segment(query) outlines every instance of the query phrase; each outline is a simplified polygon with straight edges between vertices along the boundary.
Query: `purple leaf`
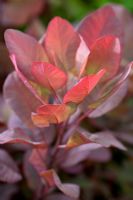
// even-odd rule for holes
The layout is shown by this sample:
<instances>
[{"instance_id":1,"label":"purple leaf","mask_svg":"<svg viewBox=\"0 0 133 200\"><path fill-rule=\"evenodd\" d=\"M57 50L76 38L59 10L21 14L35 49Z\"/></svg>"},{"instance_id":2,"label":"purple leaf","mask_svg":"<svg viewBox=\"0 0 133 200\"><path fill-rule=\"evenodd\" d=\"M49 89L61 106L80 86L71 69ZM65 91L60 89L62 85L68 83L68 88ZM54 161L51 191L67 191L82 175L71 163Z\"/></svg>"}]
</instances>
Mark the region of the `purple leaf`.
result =
<instances>
[{"instance_id":1,"label":"purple leaf","mask_svg":"<svg viewBox=\"0 0 133 200\"><path fill-rule=\"evenodd\" d=\"M35 112L37 107L41 105L41 103L35 97L26 87L21 81L18 77L16 73L17 72L14 72L8 76L5 82L4 87L4 96L7 102L18 116L28 127L32 127L34 126L31 119L31 112Z\"/></svg>"},{"instance_id":2,"label":"purple leaf","mask_svg":"<svg viewBox=\"0 0 133 200\"><path fill-rule=\"evenodd\" d=\"M37 147L46 147L48 146L44 143L46 142L40 141L41 142L34 141L34 139L23 130L19 128L15 128L17 129L9 129L5 131L2 133L0 133L0 144L12 143L16 143L27 144Z\"/></svg>"}]
</instances>

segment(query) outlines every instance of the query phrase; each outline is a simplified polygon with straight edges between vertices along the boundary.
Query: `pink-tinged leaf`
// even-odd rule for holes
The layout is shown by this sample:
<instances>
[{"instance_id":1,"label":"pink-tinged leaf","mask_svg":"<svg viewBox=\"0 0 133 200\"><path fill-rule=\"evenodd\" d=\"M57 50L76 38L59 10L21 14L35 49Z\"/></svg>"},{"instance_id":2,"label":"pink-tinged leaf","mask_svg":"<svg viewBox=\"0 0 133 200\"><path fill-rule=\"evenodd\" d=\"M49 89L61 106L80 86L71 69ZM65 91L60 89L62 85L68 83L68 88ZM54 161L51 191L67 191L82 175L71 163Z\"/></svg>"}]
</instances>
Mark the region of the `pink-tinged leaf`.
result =
<instances>
[{"instance_id":1,"label":"pink-tinged leaf","mask_svg":"<svg viewBox=\"0 0 133 200\"><path fill-rule=\"evenodd\" d=\"M14 129L9 130L11 129L9 129L1 133L0 134L0 144L13 143L15 144L16 143L26 144L37 147L42 147L44 148L48 146L42 141L39 142L34 140L31 136L21 129L20 128L16 128Z\"/></svg>"},{"instance_id":2,"label":"pink-tinged leaf","mask_svg":"<svg viewBox=\"0 0 133 200\"><path fill-rule=\"evenodd\" d=\"M72 198L78 199L77 198L79 197L80 193L80 191L79 186L78 186L74 184L63 184L59 178L56 172L52 169L53 170L48 170L43 172L40 174L43 179L44 177L44 179L49 186L52 187L56 186L56 187L60 190L66 195Z\"/></svg>"},{"instance_id":3,"label":"pink-tinged leaf","mask_svg":"<svg viewBox=\"0 0 133 200\"><path fill-rule=\"evenodd\" d=\"M82 37L80 36L81 41L80 44L80 45L77 51L76 56L76 63L77 71L79 72L81 69L82 68L85 66L86 66L87 58L88 60L88 55L90 54L90 50L87 46Z\"/></svg>"},{"instance_id":4,"label":"pink-tinged leaf","mask_svg":"<svg viewBox=\"0 0 133 200\"><path fill-rule=\"evenodd\" d=\"M105 132L101 132L93 134L90 135L89 138L91 141L101 144L102 146L108 148L112 146L122 150L126 150L125 146L119 141L114 137L116 136L113 136L113 133L109 131L103 131Z\"/></svg>"},{"instance_id":5,"label":"pink-tinged leaf","mask_svg":"<svg viewBox=\"0 0 133 200\"><path fill-rule=\"evenodd\" d=\"M46 160L47 150L45 147L44 149L40 148L41 149L37 148L34 148L34 150L33 148L30 156L29 159L30 164L32 164L32 165L39 175L42 171L46 170Z\"/></svg>"},{"instance_id":6,"label":"pink-tinged leaf","mask_svg":"<svg viewBox=\"0 0 133 200\"><path fill-rule=\"evenodd\" d=\"M32 118L33 122L36 126L41 127L49 126L51 124L55 124L63 122L63 121L67 120L67 119L73 111L73 109L71 107L64 104L54 104L56 105L46 104L48 105L41 106L37 109L37 113L32 113Z\"/></svg>"},{"instance_id":7,"label":"pink-tinged leaf","mask_svg":"<svg viewBox=\"0 0 133 200\"><path fill-rule=\"evenodd\" d=\"M105 86L103 89L102 93L100 94L99 99L97 102L90 103L89 105L89 109L93 108L92 109L94 110L89 114L89 117L96 118L94 117L99 117L108 112L112 110L119 105L119 104L123 99L125 96L127 92L128 86L128 81L127 79L131 71L133 64L133 62L131 62L118 76L113 79L107 84Z\"/></svg>"},{"instance_id":8,"label":"pink-tinged leaf","mask_svg":"<svg viewBox=\"0 0 133 200\"><path fill-rule=\"evenodd\" d=\"M87 75L91 73L95 73L104 67L106 69L108 78L110 78L114 76L117 72L119 68L121 53L121 51L119 39L113 36L106 36L96 40L92 46L90 51L91 51L88 57L88 59L85 66L82 67L80 72L81 76L83 74Z\"/></svg>"},{"instance_id":9,"label":"pink-tinged leaf","mask_svg":"<svg viewBox=\"0 0 133 200\"><path fill-rule=\"evenodd\" d=\"M1 23L6 26L14 25L15 26L22 25L26 23L39 14L43 8L44 4L44 1L42 0L24 0L22 1L8 1L0 2L1 14Z\"/></svg>"},{"instance_id":10,"label":"pink-tinged leaf","mask_svg":"<svg viewBox=\"0 0 133 200\"><path fill-rule=\"evenodd\" d=\"M99 117L116 108L121 102L125 96L127 92L128 87L128 83L129 82L125 81L116 88L112 91L111 92L109 96L102 102L101 103L95 110L94 108L94 112L93 110L89 115L90 118L95 118Z\"/></svg>"},{"instance_id":11,"label":"pink-tinged leaf","mask_svg":"<svg viewBox=\"0 0 133 200\"><path fill-rule=\"evenodd\" d=\"M92 161L100 163L98 162L102 163L100 162L106 162L110 161L112 156L111 153L110 149L105 148L101 147L101 148L91 151L92 152L88 155L88 159Z\"/></svg>"},{"instance_id":12,"label":"pink-tinged leaf","mask_svg":"<svg viewBox=\"0 0 133 200\"><path fill-rule=\"evenodd\" d=\"M49 89L56 90L62 87L66 83L67 79L67 77L65 73L57 67L51 64L44 62L34 62L32 65L32 73L35 78L36 82L44 87L48 88Z\"/></svg>"},{"instance_id":13,"label":"pink-tinged leaf","mask_svg":"<svg viewBox=\"0 0 133 200\"><path fill-rule=\"evenodd\" d=\"M35 89L32 82L31 84L30 81L22 74L17 65L16 59L15 55L11 54L13 55L10 55L10 58L12 62L14 65L14 67L19 77L24 84L29 90L41 103L45 104L45 102L37 90L37 85ZM35 83L34 84L35 86ZM47 97L46 98L47 100Z\"/></svg>"},{"instance_id":14,"label":"pink-tinged leaf","mask_svg":"<svg viewBox=\"0 0 133 200\"><path fill-rule=\"evenodd\" d=\"M122 41L123 31L121 25L114 12L111 6L108 5L104 7L99 9L86 17L81 23L78 29L78 31L81 35L89 48L91 47L98 38L108 35L113 35L119 37L122 43Z\"/></svg>"},{"instance_id":15,"label":"pink-tinged leaf","mask_svg":"<svg viewBox=\"0 0 133 200\"><path fill-rule=\"evenodd\" d=\"M75 67L75 62L76 52L80 43L80 38L71 25L66 20L59 17L56 17L49 23L48 28L46 34L45 42L44 46L45 45L47 52L51 60L55 65L60 67L62 68L69 69L73 67Z\"/></svg>"},{"instance_id":16,"label":"pink-tinged leaf","mask_svg":"<svg viewBox=\"0 0 133 200\"><path fill-rule=\"evenodd\" d=\"M91 159L91 154L93 151L97 151L102 148L107 148L112 147L112 146L122 150L126 150L126 149L121 142L120 142L113 136L112 132L108 131L101 132L93 134L87 133L89 132L83 131L85 132L80 132L80 137L85 137L86 142L87 140L89 141L84 144L83 144L79 145L79 142L78 143L79 146L74 146L76 147L72 148L72 144L71 142L71 147L67 153L64 159L62 157L62 161L61 164L63 168L66 167L70 167L74 166L82 161L86 160ZM65 145L61 147L61 151L63 151L63 147L67 147ZM81 143L83 143L82 141Z\"/></svg>"},{"instance_id":17,"label":"pink-tinged leaf","mask_svg":"<svg viewBox=\"0 0 133 200\"><path fill-rule=\"evenodd\" d=\"M25 124L29 127L33 127L33 124L31 118L31 112L35 112L36 108L41 105L41 104L37 98L28 90L18 77L16 73L17 72L14 72L8 76L5 82L4 87L4 95L5 99L7 102L11 107L14 111Z\"/></svg>"},{"instance_id":18,"label":"pink-tinged leaf","mask_svg":"<svg viewBox=\"0 0 133 200\"><path fill-rule=\"evenodd\" d=\"M79 103L84 100L85 97L91 92L101 79L104 75L105 74L105 70L103 69L101 70L96 74L92 75L90 75L86 76L80 80L77 84L68 91L64 97L63 102L66 103L70 102Z\"/></svg>"},{"instance_id":19,"label":"pink-tinged leaf","mask_svg":"<svg viewBox=\"0 0 133 200\"><path fill-rule=\"evenodd\" d=\"M122 5L112 4L110 5L114 11L116 15L120 21L123 27L124 31L124 53L123 57L127 59L128 61L132 61L133 57L133 41L132 43L133 39L133 33L132 35L133 29L133 21L132 14L128 12L129 11L125 9Z\"/></svg>"},{"instance_id":20,"label":"pink-tinged leaf","mask_svg":"<svg viewBox=\"0 0 133 200\"><path fill-rule=\"evenodd\" d=\"M37 61L46 61L48 60L45 52L42 46L32 37L27 34L21 32L16 30L11 29L7 29L5 33L5 39L6 45L8 49L10 55L15 55L19 68L24 75L29 79L33 79L33 77L31 71L32 62Z\"/></svg>"},{"instance_id":21,"label":"pink-tinged leaf","mask_svg":"<svg viewBox=\"0 0 133 200\"><path fill-rule=\"evenodd\" d=\"M101 144L95 143L91 142L93 143L89 143L78 146L69 150L65 157L61 163L62 167L70 167L74 166L79 163L83 161L88 159L91 152L94 150L101 148L102 146ZM63 150L62 148L61 151Z\"/></svg>"},{"instance_id":22,"label":"pink-tinged leaf","mask_svg":"<svg viewBox=\"0 0 133 200\"><path fill-rule=\"evenodd\" d=\"M46 128L40 128L42 129L35 127L31 129L27 128L25 124L18 118L19 117L14 114L16 113L12 113L8 121L8 129L16 129L14 130L18 129L18 127L22 129L25 133L26 134L29 136L31 141L44 143L45 141L45 144L49 144L48 145L52 143L55 138L56 131L54 125L52 125ZM48 134L46 133L50 132L50 134ZM43 148L45 145L43 146L42 144Z\"/></svg>"},{"instance_id":23,"label":"pink-tinged leaf","mask_svg":"<svg viewBox=\"0 0 133 200\"><path fill-rule=\"evenodd\" d=\"M14 161L6 151L1 149L0 152L0 181L2 181L10 183L15 183L21 180L22 178Z\"/></svg>"},{"instance_id":24,"label":"pink-tinged leaf","mask_svg":"<svg viewBox=\"0 0 133 200\"><path fill-rule=\"evenodd\" d=\"M125 131L121 130L123 131L120 131L115 133L117 137L118 138L124 142L125 143L130 144L128 145L133 145L133 137L132 132L127 132L127 130Z\"/></svg>"},{"instance_id":25,"label":"pink-tinged leaf","mask_svg":"<svg viewBox=\"0 0 133 200\"><path fill-rule=\"evenodd\" d=\"M128 86L128 81L127 79L131 71L132 65L132 63L129 63L129 65L123 69L122 70L119 74L110 80L105 84L102 84L92 92L90 96L88 96L80 106L80 109L86 113L88 109L90 111L89 114L85 114L89 117L99 117L113 109L120 103L126 94Z\"/></svg>"},{"instance_id":26,"label":"pink-tinged leaf","mask_svg":"<svg viewBox=\"0 0 133 200\"><path fill-rule=\"evenodd\" d=\"M101 145L101 147L105 147L107 148L113 146L123 150L125 150L125 147L113 136L111 132L108 131L96 133L94 134L88 133L87 131L80 129L82 130L80 130L72 135L68 140L66 145L62 146L59 147L72 148L86 144L96 143Z\"/></svg>"}]
</instances>

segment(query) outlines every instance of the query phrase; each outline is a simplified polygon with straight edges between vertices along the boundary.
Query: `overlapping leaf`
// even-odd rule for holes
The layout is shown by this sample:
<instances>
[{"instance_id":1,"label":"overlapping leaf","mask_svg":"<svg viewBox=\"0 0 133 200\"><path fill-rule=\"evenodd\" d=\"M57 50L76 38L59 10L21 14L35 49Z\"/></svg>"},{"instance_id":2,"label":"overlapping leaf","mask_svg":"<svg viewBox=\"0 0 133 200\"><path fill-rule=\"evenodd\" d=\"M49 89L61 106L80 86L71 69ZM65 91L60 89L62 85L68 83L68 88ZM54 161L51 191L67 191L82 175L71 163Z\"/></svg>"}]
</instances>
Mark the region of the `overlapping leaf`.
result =
<instances>
[{"instance_id":1,"label":"overlapping leaf","mask_svg":"<svg viewBox=\"0 0 133 200\"><path fill-rule=\"evenodd\" d=\"M75 62L76 52L78 47L80 43L80 39L78 35L74 30L72 26L66 20L59 17L56 17L49 23L48 28L46 34L45 42L45 46L48 54L49 55L52 62L57 66L65 68L66 70L71 68L74 67L75 67Z\"/></svg>"},{"instance_id":2,"label":"overlapping leaf","mask_svg":"<svg viewBox=\"0 0 133 200\"><path fill-rule=\"evenodd\" d=\"M48 170L43 172L40 174L44 179L49 186L53 187L55 186L65 194L68 196L72 197L70 198L74 198L77 199L78 198L80 193L79 186L78 186L74 184L62 184L62 183L59 178L55 171L52 169L53 170Z\"/></svg>"},{"instance_id":3,"label":"overlapping leaf","mask_svg":"<svg viewBox=\"0 0 133 200\"><path fill-rule=\"evenodd\" d=\"M121 101L122 101L125 96L127 92L128 84L128 79L127 81L128 76L131 71L133 64L133 63L130 63L121 73L106 85L102 92L101 97L96 103L95 101L91 104L90 102L89 108L93 108L93 110L89 115L89 117L96 118L94 117L99 117L113 109L118 106Z\"/></svg>"},{"instance_id":4,"label":"overlapping leaf","mask_svg":"<svg viewBox=\"0 0 133 200\"><path fill-rule=\"evenodd\" d=\"M86 76L80 80L77 84L68 91L64 97L63 102L66 103L70 102L79 103L91 92L101 79L105 73L105 71L103 68L102 70L97 73L98 74L90 75Z\"/></svg>"},{"instance_id":5,"label":"overlapping leaf","mask_svg":"<svg viewBox=\"0 0 133 200\"><path fill-rule=\"evenodd\" d=\"M65 168L74 166L85 160L89 159L89 156L92 151L97 149L97 150L102 147L102 145L97 143L92 142L92 143L83 144L74 148L70 149L63 160L63 163L62 161L61 166L65 167Z\"/></svg>"},{"instance_id":6,"label":"overlapping leaf","mask_svg":"<svg viewBox=\"0 0 133 200\"><path fill-rule=\"evenodd\" d=\"M133 19L131 14L121 5L112 4L110 5L114 11L116 15L120 21L124 29L124 53L123 58L129 60L127 61L132 61L133 57L133 50L132 52L133 46L133 42L132 44L133 38L133 33L132 35L133 29Z\"/></svg>"},{"instance_id":7,"label":"overlapping leaf","mask_svg":"<svg viewBox=\"0 0 133 200\"><path fill-rule=\"evenodd\" d=\"M69 148L74 148L74 147L86 144L96 143L101 145L101 147L105 147L107 148L113 146L123 150L125 150L125 147L113 136L111 132L107 131L93 134L91 134L83 130L84 131L80 130L82 131L77 132L70 137L65 147L65 144L64 147Z\"/></svg>"},{"instance_id":8,"label":"overlapping leaf","mask_svg":"<svg viewBox=\"0 0 133 200\"><path fill-rule=\"evenodd\" d=\"M106 73L109 78L113 77L117 72L119 67L121 54L121 51L119 39L113 36L105 36L95 41L90 50L90 55L89 53L88 59L86 65L82 67L80 72L81 76L83 74L95 73L104 67L106 69L107 73ZM112 69L113 66L113 71Z\"/></svg>"},{"instance_id":9,"label":"overlapping leaf","mask_svg":"<svg viewBox=\"0 0 133 200\"><path fill-rule=\"evenodd\" d=\"M64 104L54 104L56 105L46 104L48 105L41 106L37 109L37 113L32 113L32 119L35 125L41 127L49 126L52 122L52 124L60 123L66 120L73 111L70 106L68 106Z\"/></svg>"},{"instance_id":10,"label":"overlapping leaf","mask_svg":"<svg viewBox=\"0 0 133 200\"><path fill-rule=\"evenodd\" d=\"M52 90L56 90L60 88L66 83L67 79L67 77L65 73L57 67L51 64L43 62L35 62L34 64L33 62L32 69L32 73L38 83L44 87L45 87Z\"/></svg>"},{"instance_id":11,"label":"overlapping leaf","mask_svg":"<svg viewBox=\"0 0 133 200\"><path fill-rule=\"evenodd\" d=\"M27 78L32 79L33 79L33 77L31 73L31 70L32 62L37 61L47 61L48 59L42 46L32 37L26 34L16 30L10 29L8 29L5 33L5 39L6 45L10 54L14 54L16 58L18 66L21 71Z\"/></svg>"},{"instance_id":12,"label":"overlapping leaf","mask_svg":"<svg viewBox=\"0 0 133 200\"><path fill-rule=\"evenodd\" d=\"M27 144L37 147L46 147L46 144L42 141L39 142L38 140L38 142L33 139L31 138L33 137L29 137L31 136L27 134L26 131L23 130L19 128L14 128L16 129L10 129L12 130L9 129L5 131L0 134L0 144L12 143L16 143Z\"/></svg>"},{"instance_id":13,"label":"overlapping leaf","mask_svg":"<svg viewBox=\"0 0 133 200\"><path fill-rule=\"evenodd\" d=\"M116 36L120 38L122 43L124 42L122 41L123 31L121 25L114 12L111 6L108 5L104 7L99 9L93 13L87 16L81 23L78 29L78 31L81 35L89 48L92 46L97 39L106 35L112 35Z\"/></svg>"}]
</instances>

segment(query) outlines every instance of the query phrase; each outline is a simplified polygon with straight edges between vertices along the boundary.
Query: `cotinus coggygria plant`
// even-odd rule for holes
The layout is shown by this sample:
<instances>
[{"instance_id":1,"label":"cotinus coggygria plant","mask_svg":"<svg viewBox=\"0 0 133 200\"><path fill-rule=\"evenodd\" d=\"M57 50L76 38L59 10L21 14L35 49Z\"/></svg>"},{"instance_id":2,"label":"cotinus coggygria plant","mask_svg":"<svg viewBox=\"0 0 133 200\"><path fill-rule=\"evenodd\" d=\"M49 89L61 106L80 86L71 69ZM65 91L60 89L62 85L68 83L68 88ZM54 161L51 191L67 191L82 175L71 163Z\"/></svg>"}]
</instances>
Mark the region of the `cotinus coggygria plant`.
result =
<instances>
[{"instance_id":1,"label":"cotinus coggygria plant","mask_svg":"<svg viewBox=\"0 0 133 200\"><path fill-rule=\"evenodd\" d=\"M79 186L74 183L62 183L61 173L72 174L76 175L83 170L83 161L88 159L95 151L95 155L100 152L106 151L106 148L113 146L125 151L125 147L115 138L110 130L102 130L92 133L87 124L87 119L99 117L116 107L121 101L125 95L127 90L128 82L127 78L131 70L132 62L126 66L121 66L124 44L124 35L122 25L116 17L112 5L104 7L89 15L75 28L67 21L60 17L56 17L50 21L47 30L42 38L38 41L26 34L16 30L10 29L6 30L5 35L5 40L9 53L10 58L14 66L15 71L8 76L5 82L3 91L5 99L14 112L10 117L7 130L0 134L0 144L11 143L21 143L25 153L24 164L24 175L32 189L37 190L36 195L36 199L43 198L49 199L49 194L53 192L57 188L71 199L78 199L80 194ZM11 183L23 179L18 171L15 167L11 170L6 170L6 173L2 175L4 180ZM58 192L53 198L68 199L62 195Z\"/></svg>"}]
</instances>

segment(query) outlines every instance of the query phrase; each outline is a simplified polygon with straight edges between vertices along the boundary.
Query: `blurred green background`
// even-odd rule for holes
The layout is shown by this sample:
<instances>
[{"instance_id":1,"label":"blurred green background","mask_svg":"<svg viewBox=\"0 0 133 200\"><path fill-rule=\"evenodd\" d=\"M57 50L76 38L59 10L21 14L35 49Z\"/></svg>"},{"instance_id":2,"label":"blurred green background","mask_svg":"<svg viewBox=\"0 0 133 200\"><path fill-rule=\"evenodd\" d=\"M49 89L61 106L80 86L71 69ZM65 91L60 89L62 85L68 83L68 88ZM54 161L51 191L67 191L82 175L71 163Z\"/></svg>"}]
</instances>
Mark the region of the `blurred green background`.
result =
<instances>
[{"instance_id":1,"label":"blurred green background","mask_svg":"<svg viewBox=\"0 0 133 200\"><path fill-rule=\"evenodd\" d=\"M110 0L112 1L104 0L47 0L48 4L51 5L49 8L50 9L49 16L45 16L44 20L48 20L54 16L58 15L68 19L69 21L73 22L78 21L84 17L85 15L94 10L95 10L100 7L106 4L110 3L114 3L123 5L126 8L131 12L133 12L133 0Z\"/></svg>"}]
</instances>

